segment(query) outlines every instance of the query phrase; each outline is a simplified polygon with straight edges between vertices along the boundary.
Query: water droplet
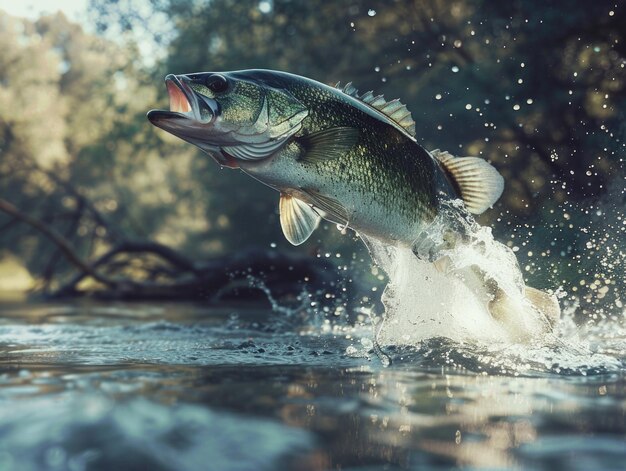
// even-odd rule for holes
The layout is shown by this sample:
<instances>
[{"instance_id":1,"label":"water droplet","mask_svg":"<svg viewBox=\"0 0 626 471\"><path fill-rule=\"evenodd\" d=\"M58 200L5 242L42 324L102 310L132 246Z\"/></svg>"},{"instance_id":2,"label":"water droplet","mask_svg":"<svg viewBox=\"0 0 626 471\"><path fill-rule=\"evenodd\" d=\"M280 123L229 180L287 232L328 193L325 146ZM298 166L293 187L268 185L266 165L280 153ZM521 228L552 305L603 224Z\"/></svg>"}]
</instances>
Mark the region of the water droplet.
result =
<instances>
[{"instance_id":1,"label":"water droplet","mask_svg":"<svg viewBox=\"0 0 626 471\"><path fill-rule=\"evenodd\" d=\"M52 468L58 468L62 467L66 460L67 454L64 449L58 446L54 446L45 451L45 460L48 465Z\"/></svg>"},{"instance_id":2,"label":"water droplet","mask_svg":"<svg viewBox=\"0 0 626 471\"><path fill-rule=\"evenodd\" d=\"M265 14L270 13L272 9L272 5L271 1L266 0L262 0L260 3L259 1L258 8L260 12Z\"/></svg>"},{"instance_id":3,"label":"water droplet","mask_svg":"<svg viewBox=\"0 0 626 471\"><path fill-rule=\"evenodd\" d=\"M368 16L372 17L376 15L376 11L373 9L369 9L368 12Z\"/></svg>"},{"instance_id":4,"label":"water droplet","mask_svg":"<svg viewBox=\"0 0 626 471\"><path fill-rule=\"evenodd\" d=\"M459 70L460 70L458 66L452 66L451 69L452 72L455 73L459 72Z\"/></svg>"},{"instance_id":5,"label":"water droplet","mask_svg":"<svg viewBox=\"0 0 626 471\"><path fill-rule=\"evenodd\" d=\"M442 97L443 96L439 93L438 92L435 96L436 101L437 100L440 100Z\"/></svg>"},{"instance_id":6,"label":"water droplet","mask_svg":"<svg viewBox=\"0 0 626 471\"><path fill-rule=\"evenodd\" d=\"M470 104L466 104L465 107L466 110L470 110L472 109L472 105Z\"/></svg>"}]
</instances>

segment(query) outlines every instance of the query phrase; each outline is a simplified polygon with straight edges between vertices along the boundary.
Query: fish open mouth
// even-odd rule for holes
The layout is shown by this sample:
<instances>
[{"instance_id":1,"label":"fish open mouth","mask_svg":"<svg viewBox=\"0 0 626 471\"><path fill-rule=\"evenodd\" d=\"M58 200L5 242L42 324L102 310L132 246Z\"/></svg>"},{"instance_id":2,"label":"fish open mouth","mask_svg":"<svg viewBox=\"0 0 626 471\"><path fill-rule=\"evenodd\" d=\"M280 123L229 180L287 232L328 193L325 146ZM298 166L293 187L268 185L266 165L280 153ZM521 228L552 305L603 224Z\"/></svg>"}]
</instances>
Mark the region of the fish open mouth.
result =
<instances>
[{"instance_id":1,"label":"fish open mouth","mask_svg":"<svg viewBox=\"0 0 626 471\"><path fill-rule=\"evenodd\" d=\"M171 74L164 78L169 96L169 110L153 110L149 111L147 117L151 122L159 127L164 127L162 124L169 122L176 121L182 118L194 120L201 124L207 124L215 117L216 107L204 102L201 103L196 94L185 81L184 76L182 80Z\"/></svg>"},{"instance_id":2,"label":"fish open mouth","mask_svg":"<svg viewBox=\"0 0 626 471\"><path fill-rule=\"evenodd\" d=\"M215 122L221 110L217 101L195 92L188 83L190 79L185 76L176 76L171 74L164 78L169 96L169 110L152 110L148 112L147 117L152 124L182 139L195 145L213 157L220 165L235 168L239 167L236 161L232 156L222 153L220 146L220 131L216 130Z\"/></svg>"},{"instance_id":3,"label":"fish open mouth","mask_svg":"<svg viewBox=\"0 0 626 471\"><path fill-rule=\"evenodd\" d=\"M166 79L166 85L169 95L169 103L171 112L179 113L187 115L190 113L193 115L193 110L191 104L183 90L170 79Z\"/></svg>"}]
</instances>

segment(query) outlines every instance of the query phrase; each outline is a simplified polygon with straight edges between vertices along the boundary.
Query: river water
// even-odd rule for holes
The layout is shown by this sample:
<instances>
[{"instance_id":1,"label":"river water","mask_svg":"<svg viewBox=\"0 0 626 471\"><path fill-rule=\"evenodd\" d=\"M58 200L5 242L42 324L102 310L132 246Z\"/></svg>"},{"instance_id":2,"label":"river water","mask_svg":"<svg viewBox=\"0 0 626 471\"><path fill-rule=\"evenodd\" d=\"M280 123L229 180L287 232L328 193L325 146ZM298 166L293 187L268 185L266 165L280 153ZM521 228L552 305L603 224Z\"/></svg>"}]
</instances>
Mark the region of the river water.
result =
<instances>
[{"instance_id":1,"label":"river water","mask_svg":"<svg viewBox=\"0 0 626 471\"><path fill-rule=\"evenodd\" d=\"M558 345L515 350L432 339L413 347L383 347L393 362L385 368L372 347L371 328L296 317L266 309L184 304L131 304L86 302L75 304L6 303L0 306L0 470L247 470L504 469L624 469L626 458L626 385L624 362L626 343L623 327L565 330ZM575 347L562 341L578 334Z\"/></svg>"}]
</instances>

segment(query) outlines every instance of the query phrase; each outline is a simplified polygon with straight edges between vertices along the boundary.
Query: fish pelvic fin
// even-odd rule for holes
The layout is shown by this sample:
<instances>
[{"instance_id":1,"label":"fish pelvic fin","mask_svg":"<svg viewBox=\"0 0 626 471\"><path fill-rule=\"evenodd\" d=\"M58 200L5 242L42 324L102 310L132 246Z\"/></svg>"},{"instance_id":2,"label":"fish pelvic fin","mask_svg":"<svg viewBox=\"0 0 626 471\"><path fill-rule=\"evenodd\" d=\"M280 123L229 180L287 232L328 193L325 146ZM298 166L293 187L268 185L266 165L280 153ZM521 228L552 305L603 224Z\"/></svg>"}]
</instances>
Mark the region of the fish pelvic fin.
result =
<instances>
[{"instance_id":1,"label":"fish pelvic fin","mask_svg":"<svg viewBox=\"0 0 626 471\"><path fill-rule=\"evenodd\" d=\"M317 227L320 221L320 217L311 206L300 200L284 193L281 193L279 204L280 218L281 227L285 236L290 243L297 246L305 242Z\"/></svg>"},{"instance_id":2,"label":"fish pelvic fin","mask_svg":"<svg viewBox=\"0 0 626 471\"><path fill-rule=\"evenodd\" d=\"M325 218L337 224L349 226L349 218L350 216L347 209L339 202L334 198L322 195L318 191L311 189L300 189L306 196L314 206L325 213Z\"/></svg>"},{"instance_id":3,"label":"fish pelvic fin","mask_svg":"<svg viewBox=\"0 0 626 471\"><path fill-rule=\"evenodd\" d=\"M473 214L480 214L492 206L502 194L504 187L504 179L494 167L483 159L475 157L456 157L445 151L437 150L429 152L442 166L455 185L469 212Z\"/></svg>"}]
</instances>

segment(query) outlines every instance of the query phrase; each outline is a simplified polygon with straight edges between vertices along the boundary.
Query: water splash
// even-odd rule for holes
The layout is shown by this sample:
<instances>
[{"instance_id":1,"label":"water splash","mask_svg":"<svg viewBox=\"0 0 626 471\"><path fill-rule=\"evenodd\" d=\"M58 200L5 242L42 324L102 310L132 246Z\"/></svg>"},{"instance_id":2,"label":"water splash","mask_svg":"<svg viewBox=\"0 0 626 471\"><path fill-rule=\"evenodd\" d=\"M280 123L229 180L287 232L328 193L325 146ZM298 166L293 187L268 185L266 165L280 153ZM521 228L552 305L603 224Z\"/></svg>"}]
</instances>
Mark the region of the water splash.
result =
<instances>
[{"instance_id":1,"label":"water splash","mask_svg":"<svg viewBox=\"0 0 626 471\"><path fill-rule=\"evenodd\" d=\"M282 305L260 280L249 279L249 283L265 293L277 318L287 320L283 330L299 328L301 333L330 332L352 343L343 352L349 358L378 359L381 365L409 363L428 368L448 367L481 373L517 376L566 375L585 375L620 371L624 368L626 347L626 325L623 311L616 316L585 317L581 307L559 287L554 295L528 296L530 289L526 284L514 250L495 240L490 228L480 226L462 210L461 203L454 201L443 208L427 235L418 241L416 249L391 246L361 235L377 267L372 273L381 282L386 279L380 273L387 274L387 283L382 298L382 308L371 297L381 286L363 286L365 296L359 298L353 293L337 298L337 310L323 311L314 299L323 299L329 292L302 293L296 307ZM347 277L362 271L364 261L353 256L352 263L345 266ZM563 309L560 320L555 318L555 307L560 314L557 295ZM350 301L360 306L349 306L345 298L357 298Z\"/></svg>"},{"instance_id":2,"label":"water splash","mask_svg":"<svg viewBox=\"0 0 626 471\"><path fill-rule=\"evenodd\" d=\"M458 203L454 202L442 211L425 236L418 243L416 249L391 246L361 235L375 263L387 274L388 282L382 297L384 308L382 320L374 330L375 345L380 343L395 361L409 361L429 366L447 366L492 374L523 375L552 374L571 374L584 375L619 371L624 368L624 357L626 350L626 327L624 312L613 317L590 317L586 323L581 323L579 304L565 299L561 289L556 291L563 304L562 315L555 296L527 287L515 255L511 249L494 239L490 228L482 227L459 211ZM450 234L464 234L450 243Z\"/></svg>"},{"instance_id":3,"label":"water splash","mask_svg":"<svg viewBox=\"0 0 626 471\"><path fill-rule=\"evenodd\" d=\"M430 369L450 368L484 374L531 377L543 377L548 375L569 376L586 376L602 374L622 374L626 365L626 324L618 319L606 320L581 326L576 323L576 307L570 306L564 310L562 318L554 332L525 343L486 342L455 342L443 337L431 338L409 346L395 346L387 347L388 351L392 351L397 364L409 363Z\"/></svg>"},{"instance_id":4,"label":"water splash","mask_svg":"<svg viewBox=\"0 0 626 471\"><path fill-rule=\"evenodd\" d=\"M422 340L438 337L445 337L458 342L491 342L496 341L523 342L543 335L551 330L550 313L528 299L522 275L513 252L507 247L494 239L489 228L481 227L461 212L456 201L442 210L425 235L418 241L416 249L386 245L379 241L362 236L376 264L387 274L389 280L382 297L385 308L384 322L379 337L382 344L415 345ZM463 238L457 236L451 245L450 236L463 233Z\"/></svg>"}]
</instances>

